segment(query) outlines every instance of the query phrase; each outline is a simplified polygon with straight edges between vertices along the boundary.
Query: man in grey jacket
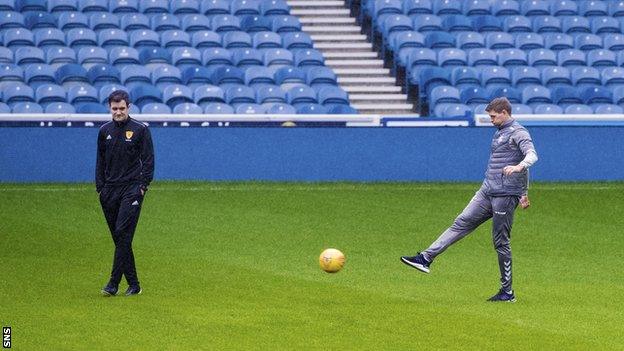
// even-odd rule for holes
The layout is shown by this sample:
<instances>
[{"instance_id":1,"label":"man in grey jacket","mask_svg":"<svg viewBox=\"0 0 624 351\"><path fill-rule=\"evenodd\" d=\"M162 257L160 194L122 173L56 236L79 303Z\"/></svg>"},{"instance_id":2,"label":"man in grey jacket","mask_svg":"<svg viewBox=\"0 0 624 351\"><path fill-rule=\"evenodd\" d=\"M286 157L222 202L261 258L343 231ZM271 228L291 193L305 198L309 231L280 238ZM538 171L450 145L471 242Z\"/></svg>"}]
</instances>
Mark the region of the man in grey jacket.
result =
<instances>
[{"instance_id":1,"label":"man in grey jacket","mask_svg":"<svg viewBox=\"0 0 624 351\"><path fill-rule=\"evenodd\" d=\"M511 104L504 96L491 101L486 110L492 122L498 129L492 140L490 157L484 182L467 206L454 222L429 248L415 256L401 256L402 262L425 273L429 273L431 264L435 258L450 246L470 233L491 217L493 224L492 233L494 246L497 252L501 278L501 289L497 294L491 297L489 301L515 302L515 297L512 287L512 260L510 238L514 212L518 204L524 209L530 206L527 194L528 184L528 170L538 159L532 140L527 130L511 117Z\"/></svg>"}]
</instances>

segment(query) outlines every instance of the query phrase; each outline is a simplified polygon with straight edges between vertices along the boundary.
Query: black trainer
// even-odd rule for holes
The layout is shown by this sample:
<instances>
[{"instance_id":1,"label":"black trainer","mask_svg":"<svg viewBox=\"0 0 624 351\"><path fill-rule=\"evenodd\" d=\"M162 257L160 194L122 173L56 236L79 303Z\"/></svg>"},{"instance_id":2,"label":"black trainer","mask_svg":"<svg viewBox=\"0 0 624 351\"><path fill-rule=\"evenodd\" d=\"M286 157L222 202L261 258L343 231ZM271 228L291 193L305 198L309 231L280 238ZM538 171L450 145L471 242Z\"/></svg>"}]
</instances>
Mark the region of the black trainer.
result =
<instances>
[{"instance_id":1,"label":"black trainer","mask_svg":"<svg viewBox=\"0 0 624 351\"><path fill-rule=\"evenodd\" d=\"M502 289L500 289L498 293L490 298L489 297L488 301L493 302L514 302L517 300L516 299L514 294L512 290L510 293L506 292Z\"/></svg>"},{"instance_id":2,"label":"black trainer","mask_svg":"<svg viewBox=\"0 0 624 351\"><path fill-rule=\"evenodd\" d=\"M430 271L430 266L431 262L427 261L421 253L419 253L415 256L402 256L401 259L402 262L412 267L417 269L422 272L427 273L431 272Z\"/></svg>"},{"instance_id":3,"label":"black trainer","mask_svg":"<svg viewBox=\"0 0 624 351\"><path fill-rule=\"evenodd\" d=\"M129 286L125 293L126 296L138 295L142 293L142 290L140 286Z\"/></svg>"},{"instance_id":4,"label":"black trainer","mask_svg":"<svg viewBox=\"0 0 624 351\"><path fill-rule=\"evenodd\" d=\"M101 292L104 297L109 297L117 295L118 289L117 287L109 286L111 285L107 285L103 288L102 288Z\"/></svg>"}]
</instances>

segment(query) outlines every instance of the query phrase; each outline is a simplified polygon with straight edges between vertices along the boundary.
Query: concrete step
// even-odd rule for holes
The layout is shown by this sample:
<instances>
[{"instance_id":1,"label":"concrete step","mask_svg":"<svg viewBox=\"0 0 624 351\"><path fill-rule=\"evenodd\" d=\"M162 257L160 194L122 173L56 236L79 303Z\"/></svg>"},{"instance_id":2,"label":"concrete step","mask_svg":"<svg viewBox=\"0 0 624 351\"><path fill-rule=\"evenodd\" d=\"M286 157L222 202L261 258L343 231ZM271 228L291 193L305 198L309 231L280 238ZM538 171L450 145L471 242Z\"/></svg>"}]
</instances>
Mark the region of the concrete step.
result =
<instances>
[{"instance_id":1,"label":"concrete step","mask_svg":"<svg viewBox=\"0 0 624 351\"><path fill-rule=\"evenodd\" d=\"M367 50L372 51L372 44L368 42L357 42L355 43L314 43L314 48L322 50L322 49L338 51L351 50L357 49L362 50Z\"/></svg>"},{"instance_id":2,"label":"concrete step","mask_svg":"<svg viewBox=\"0 0 624 351\"><path fill-rule=\"evenodd\" d=\"M318 8L291 8L290 14L294 16L298 16L302 18L306 16L330 16L328 15L339 17L350 17L350 10L345 8L332 8L320 7Z\"/></svg>"},{"instance_id":3,"label":"concrete step","mask_svg":"<svg viewBox=\"0 0 624 351\"><path fill-rule=\"evenodd\" d=\"M358 26L340 25L330 26L332 25L320 26L306 26L302 26L302 30L312 35L313 34L357 34L361 33L361 28Z\"/></svg>"},{"instance_id":4,"label":"concrete step","mask_svg":"<svg viewBox=\"0 0 624 351\"><path fill-rule=\"evenodd\" d=\"M363 86L354 85L350 86L343 86L344 90L351 94L357 94L361 95L368 94L380 94L382 93L397 94L401 92L401 87L397 86Z\"/></svg>"},{"instance_id":5,"label":"concrete step","mask_svg":"<svg viewBox=\"0 0 624 351\"><path fill-rule=\"evenodd\" d=\"M367 39L366 35L360 34L355 34L337 33L332 35L328 35L312 34L311 39L316 42L339 42L350 41L348 42L355 41L366 41Z\"/></svg>"},{"instance_id":6,"label":"concrete step","mask_svg":"<svg viewBox=\"0 0 624 351\"><path fill-rule=\"evenodd\" d=\"M340 24L355 24L355 18L349 17L301 17L300 21L302 25L313 25L311 26L317 25Z\"/></svg>"},{"instance_id":7,"label":"concrete step","mask_svg":"<svg viewBox=\"0 0 624 351\"><path fill-rule=\"evenodd\" d=\"M352 103L351 106L358 110L360 113L365 114L411 114L415 113L412 110L413 106L410 104L383 104L379 103L375 104L364 104Z\"/></svg>"},{"instance_id":8,"label":"concrete step","mask_svg":"<svg viewBox=\"0 0 624 351\"><path fill-rule=\"evenodd\" d=\"M383 68L383 61L378 59L372 60L363 60L341 59L333 59L327 60L325 62L326 65L338 68L371 68Z\"/></svg>"},{"instance_id":9,"label":"concrete step","mask_svg":"<svg viewBox=\"0 0 624 351\"><path fill-rule=\"evenodd\" d=\"M397 80L393 77L363 77L338 77L337 81L341 85L363 85L368 86L375 85L373 86L380 85L388 85L395 86Z\"/></svg>"},{"instance_id":10,"label":"concrete step","mask_svg":"<svg viewBox=\"0 0 624 351\"><path fill-rule=\"evenodd\" d=\"M290 5L292 9L299 8L321 7L325 8L330 7L340 7L344 8L345 4L344 1L333 0L331 1L325 1L303 0L292 0L286 2Z\"/></svg>"},{"instance_id":11,"label":"concrete step","mask_svg":"<svg viewBox=\"0 0 624 351\"><path fill-rule=\"evenodd\" d=\"M377 52L323 52L323 55L326 59L331 60L345 59L354 60L364 60L377 59L378 57Z\"/></svg>"},{"instance_id":12,"label":"concrete step","mask_svg":"<svg viewBox=\"0 0 624 351\"><path fill-rule=\"evenodd\" d=\"M386 68L335 68L334 71L337 75L342 76L347 76L345 75L354 76L352 75L359 76L386 76L390 74L390 70Z\"/></svg>"},{"instance_id":13,"label":"concrete step","mask_svg":"<svg viewBox=\"0 0 624 351\"><path fill-rule=\"evenodd\" d=\"M407 100L407 95L403 94L351 94L349 97L352 102L359 101L359 102L366 101L398 101L404 104Z\"/></svg>"}]
</instances>

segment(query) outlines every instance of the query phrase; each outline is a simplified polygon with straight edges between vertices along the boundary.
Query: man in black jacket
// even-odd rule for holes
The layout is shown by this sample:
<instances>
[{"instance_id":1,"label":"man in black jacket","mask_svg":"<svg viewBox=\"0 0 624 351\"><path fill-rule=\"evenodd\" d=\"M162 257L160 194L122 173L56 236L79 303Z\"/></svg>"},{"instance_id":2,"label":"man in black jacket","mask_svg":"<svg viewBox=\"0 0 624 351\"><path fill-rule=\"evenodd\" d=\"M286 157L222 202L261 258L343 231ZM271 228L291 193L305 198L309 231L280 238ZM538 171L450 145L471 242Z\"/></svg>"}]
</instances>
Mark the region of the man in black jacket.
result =
<instances>
[{"instance_id":1,"label":"man in black jacket","mask_svg":"<svg viewBox=\"0 0 624 351\"><path fill-rule=\"evenodd\" d=\"M108 98L109 105L113 120L105 124L100 128L97 141L96 186L102 208L115 245L115 250L112 270L109 282L102 290L103 296L113 296L117 294L119 284L124 274L129 286L126 292L127 296L140 294L142 290L138 280L132 248L132 242L135 230L139 217L144 196L153 177L154 167L154 158L153 147L150 132L146 125L131 118L128 114L130 103L129 95L123 91L114 91Z\"/></svg>"}]
</instances>

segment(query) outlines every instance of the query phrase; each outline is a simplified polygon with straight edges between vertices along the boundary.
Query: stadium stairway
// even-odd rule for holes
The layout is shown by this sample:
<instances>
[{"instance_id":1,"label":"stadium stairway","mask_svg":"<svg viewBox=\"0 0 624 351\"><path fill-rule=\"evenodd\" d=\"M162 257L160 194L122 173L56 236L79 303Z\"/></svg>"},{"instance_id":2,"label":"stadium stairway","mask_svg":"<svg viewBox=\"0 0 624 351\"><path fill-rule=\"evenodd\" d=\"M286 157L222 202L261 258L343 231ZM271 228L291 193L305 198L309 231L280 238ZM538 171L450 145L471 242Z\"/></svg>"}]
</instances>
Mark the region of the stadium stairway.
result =
<instances>
[{"instance_id":1,"label":"stadium stairway","mask_svg":"<svg viewBox=\"0 0 624 351\"><path fill-rule=\"evenodd\" d=\"M286 2L291 6L291 14L299 17L305 32L309 33L314 42L314 47L322 52L326 60L325 64L334 70L338 78L338 83L349 93L351 105L363 114L376 114L410 116L414 115L413 106L407 100L407 95L401 93L401 87L396 85L396 80L373 49L372 45L362 33L362 29L350 14L350 10L346 8L344 0L290 0Z\"/></svg>"}]
</instances>

